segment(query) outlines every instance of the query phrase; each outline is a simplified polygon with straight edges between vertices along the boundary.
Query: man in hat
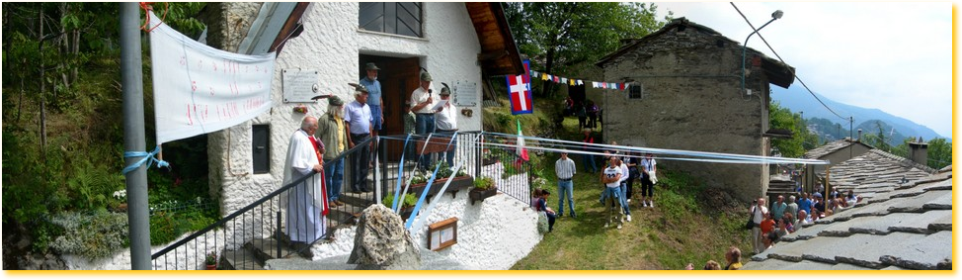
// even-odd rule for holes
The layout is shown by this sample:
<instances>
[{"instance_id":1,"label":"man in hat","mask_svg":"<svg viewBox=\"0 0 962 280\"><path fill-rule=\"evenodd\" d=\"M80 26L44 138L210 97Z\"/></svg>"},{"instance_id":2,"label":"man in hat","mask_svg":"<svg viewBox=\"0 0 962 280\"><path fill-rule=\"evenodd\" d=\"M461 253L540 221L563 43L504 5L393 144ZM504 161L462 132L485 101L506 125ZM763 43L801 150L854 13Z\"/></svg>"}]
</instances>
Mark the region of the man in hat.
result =
<instances>
[{"instance_id":1,"label":"man in hat","mask_svg":"<svg viewBox=\"0 0 962 280\"><path fill-rule=\"evenodd\" d=\"M326 182L329 204L333 207L345 205L338 199L342 188L344 169L344 158L334 161L334 159L340 154L348 149L347 138L347 125L344 120L344 103L338 96L332 96L329 100L329 105L325 114L318 118L318 129L316 133L317 138L321 139L323 143L327 143L327 147L323 154L323 160L331 163L325 168Z\"/></svg>"},{"instance_id":2,"label":"man in hat","mask_svg":"<svg viewBox=\"0 0 962 280\"><path fill-rule=\"evenodd\" d=\"M453 135L457 130L457 111L455 106L451 102L450 95L451 93L449 88L446 85L441 89L440 98L445 103L441 108L437 110L435 115L436 121L436 132ZM445 159L450 167L454 167L453 160L455 155L457 140L454 140L451 144L450 150L441 154L446 154Z\"/></svg>"},{"instance_id":3,"label":"man in hat","mask_svg":"<svg viewBox=\"0 0 962 280\"><path fill-rule=\"evenodd\" d=\"M435 132L435 113L432 109L435 105L436 100L432 96L433 91L431 88L432 76L427 72L422 72L420 76L420 86L412 92L410 102L412 109L410 110L416 114L416 133L424 135ZM421 157L421 168L428 168L432 163L429 155ZM422 151L417 151L418 155Z\"/></svg>"},{"instance_id":4,"label":"man in hat","mask_svg":"<svg viewBox=\"0 0 962 280\"><path fill-rule=\"evenodd\" d=\"M346 104L344 119L347 125L348 134L348 148L352 148L370 137L373 129L373 118L370 108L367 104L368 98L368 90L362 85L351 85L355 87L354 97L356 101ZM359 151L357 156L351 157L352 168L354 179L352 189L354 193L367 192L371 191L367 186L367 175L369 170L370 154L370 145L364 145Z\"/></svg>"},{"instance_id":5,"label":"man in hat","mask_svg":"<svg viewBox=\"0 0 962 280\"><path fill-rule=\"evenodd\" d=\"M371 111L373 119L372 137L376 138L378 135L378 131L382 129L384 121L381 105L383 101L380 82L377 79L378 72L380 69L372 61L365 64L366 77L361 79L359 83L367 88L369 96L367 103Z\"/></svg>"}]
</instances>

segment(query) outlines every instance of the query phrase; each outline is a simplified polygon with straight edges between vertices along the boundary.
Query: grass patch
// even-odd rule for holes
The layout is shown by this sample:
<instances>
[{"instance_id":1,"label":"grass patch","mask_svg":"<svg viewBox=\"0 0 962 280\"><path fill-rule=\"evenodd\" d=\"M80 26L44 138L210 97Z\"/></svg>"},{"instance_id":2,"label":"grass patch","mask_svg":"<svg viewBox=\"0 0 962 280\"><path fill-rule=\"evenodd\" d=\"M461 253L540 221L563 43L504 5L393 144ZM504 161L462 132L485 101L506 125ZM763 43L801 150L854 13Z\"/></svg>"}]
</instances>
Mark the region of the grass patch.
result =
<instances>
[{"instance_id":1,"label":"grass patch","mask_svg":"<svg viewBox=\"0 0 962 280\"><path fill-rule=\"evenodd\" d=\"M627 222L620 231L613 226L607 229L603 228L606 218L604 210L598 199L603 189L598 173L586 174L579 155L573 155L580 172L574 177L574 197L578 219L569 218L566 204L565 216L557 221L553 232L546 235L527 257L517 262L511 269L536 270L621 270L682 269L689 262L700 268L708 259L724 263L724 252L731 245L737 246L744 251L750 250L749 232L740 228L746 213L732 213L722 210L705 208L699 200L707 188L697 182L681 170L660 170L659 184L655 186L655 208L641 208L640 200L633 200L631 206L633 222ZM557 133L560 139L581 140L577 128L577 118L568 117L563 123L564 130ZM552 184L548 205L552 208L557 208L559 199L555 185L556 179L552 164L541 166L548 171L543 174ZM558 157L554 154L546 154L544 162L553 163ZM635 190L640 190L640 184L636 183Z\"/></svg>"}]
</instances>

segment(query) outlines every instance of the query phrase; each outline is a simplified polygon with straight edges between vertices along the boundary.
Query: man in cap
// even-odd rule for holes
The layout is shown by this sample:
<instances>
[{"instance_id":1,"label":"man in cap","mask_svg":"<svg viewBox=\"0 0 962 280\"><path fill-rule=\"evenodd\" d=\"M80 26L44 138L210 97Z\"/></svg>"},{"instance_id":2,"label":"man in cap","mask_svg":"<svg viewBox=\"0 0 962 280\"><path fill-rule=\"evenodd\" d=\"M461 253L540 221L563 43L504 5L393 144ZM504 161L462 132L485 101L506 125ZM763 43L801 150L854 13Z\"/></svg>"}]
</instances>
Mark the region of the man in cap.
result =
<instances>
[{"instance_id":1,"label":"man in cap","mask_svg":"<svg viewBox=\"0 0 962 280\"><path fill-rule=\"evenodd\" d=\"M321 139L323 143L327 143L327 147L323 154L323 160L331 163L325 168L326 182L329 204L333 207L345 205L338 199L342 188L344 169L344 158L334 161L334 159L340 154L348 149L347 138L347 125L344 120L344 103L338 96L332 96L329 100L329 105L325 114L318 118L318 129L316 133L317 138Z\"/></svg>"},{"instance_id":2,"label":"man in cap","mask_svg":"<svg viewBox=\"0 0 962 280\"><path fill-rule=\"evenodd\" d=\"M412 109L410 110L416 114L416 133L424 135L435 132L435 113L432 109L435 105L436 100L432 96L433 91L431 88L432 76L427 72L422 72L420 76L420 86L412 92L410 102ZM429 155L421 157L421 168L428 168L432 163ZM418 155L422 151L417 151Z\"/></svg>"},{"instance_id":3,"label":"man in cap","mask_svg":"<svg viewBox=\"0 0 962 280\"><path fill-rule=\"evenodd\" d=\"M440 98L442 102L446 102L441 108L437 110L435 115L436 121L436 132L453 135L457 130L457 109L451 102L450 95L451 93L449 88L446 85L441 89ZM453 161L455 155L457 140L451 143L451 149L444 153L448 166L452 167L454 166Z\"/></svg>"},{"instance_id":4,"label":"man in cap","mask_svg":"<svg viewBox=\"0 0 962 280\"><path fill-rule=\"evenodd\" d=\"M363 85L351 84L355 89L354 96L356 101L346 104L344 119L347 125L348 135L348 147L352 148L370 137L373 129L373 118L370 108L367 104L368 98L368 90ZM367 186L367 175L369 170L370 152L370 145L364 145L360 150L356 156L351 157L352 168L354 179L352 189L354 193L367 192L371 191Z\"/></svg>"},{"instance_id":5,"label":"man in cap","mask_svg":"<svg viewBox=\"0 0 962 280\"><path fill-rule=\"evenodd\" d=\"M367 103L371 111L373 119L372 137L377 138L379 129L381 130L384 122L383 113L381 106L383 102L381 87L380 83L377 79L378 72L380 69L372 61L365 64L366 76L358 82L367 89L369 95Z\"/></svg>"}]
</instances>

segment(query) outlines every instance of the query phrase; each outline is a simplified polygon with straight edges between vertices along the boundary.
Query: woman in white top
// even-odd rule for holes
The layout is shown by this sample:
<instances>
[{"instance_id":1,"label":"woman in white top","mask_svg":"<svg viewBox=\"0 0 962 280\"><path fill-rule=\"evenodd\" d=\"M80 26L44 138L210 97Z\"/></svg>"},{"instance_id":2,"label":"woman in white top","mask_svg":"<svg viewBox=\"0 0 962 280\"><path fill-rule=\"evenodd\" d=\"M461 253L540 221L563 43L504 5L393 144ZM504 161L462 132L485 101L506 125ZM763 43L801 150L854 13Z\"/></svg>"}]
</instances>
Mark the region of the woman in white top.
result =
<instances>
[{"instance_id":1,"label":"woman in white top","mask_svg":"<svg viewBox=\"0 0 962 280\"><path fill-rule=\"evenodd\" d=\"M618 229L622 229L621 215L623 206L622 205L620 184L622 171L620 166L621 164L620 160L616 157L613 156L609 158L609 164L601 174L601 181L606 187L602 197L602 201L603 205L606 205L606 198L611 201L607 214L608 220L604 227L607 228L610 224L615 215L619 215L616 220L618 223ZM615 208L616 200L619 207Z\"/></svg>"}]
</instances>

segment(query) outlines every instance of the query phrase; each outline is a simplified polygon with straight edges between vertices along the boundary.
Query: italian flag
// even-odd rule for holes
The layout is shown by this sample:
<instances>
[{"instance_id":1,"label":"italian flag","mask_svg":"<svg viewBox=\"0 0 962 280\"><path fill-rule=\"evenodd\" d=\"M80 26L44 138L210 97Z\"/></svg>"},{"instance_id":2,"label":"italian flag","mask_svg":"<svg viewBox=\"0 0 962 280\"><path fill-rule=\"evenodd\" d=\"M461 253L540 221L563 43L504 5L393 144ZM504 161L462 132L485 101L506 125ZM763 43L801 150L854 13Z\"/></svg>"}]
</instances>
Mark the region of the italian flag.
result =
<instances>
[{"instance_id":1,"label":"italian flag","mask_svg":"<svg viewBox=\"0 0 962 280\"><path fill-rule=\"evenodd\" d=\"M523 147L525 147L525 142L523 136L522 130L520 124L520 120L517 120L518 134L517 146L516 151L519 157L525 161L529 161L529 158L527 150Z\"/></svg>"}]
</instances>

